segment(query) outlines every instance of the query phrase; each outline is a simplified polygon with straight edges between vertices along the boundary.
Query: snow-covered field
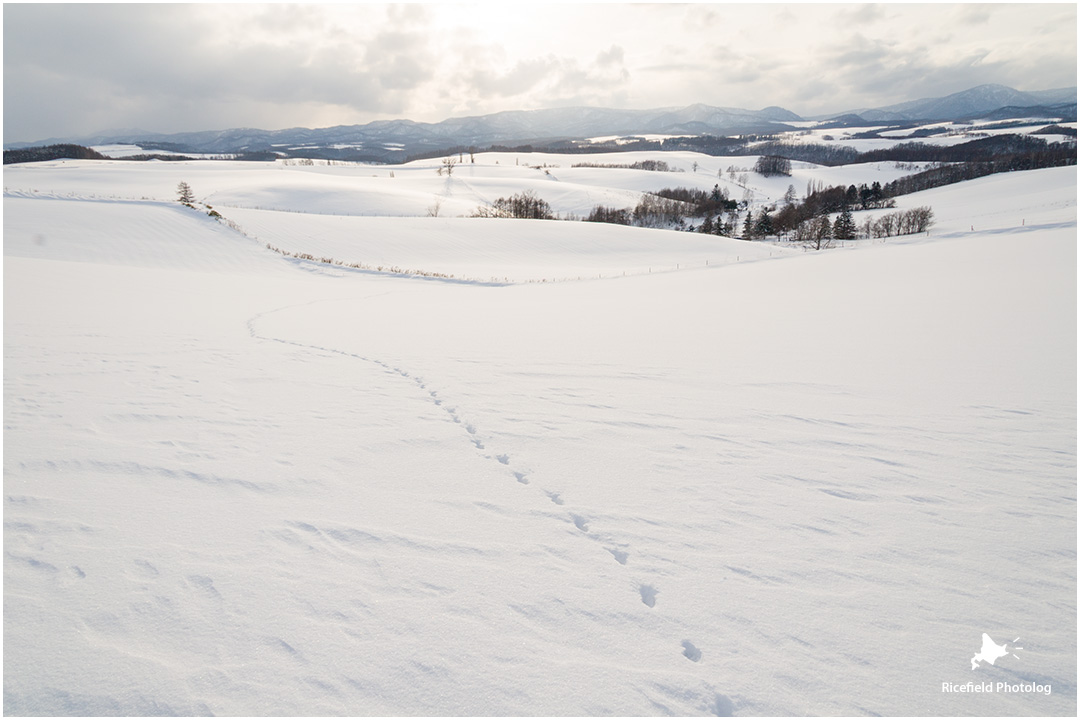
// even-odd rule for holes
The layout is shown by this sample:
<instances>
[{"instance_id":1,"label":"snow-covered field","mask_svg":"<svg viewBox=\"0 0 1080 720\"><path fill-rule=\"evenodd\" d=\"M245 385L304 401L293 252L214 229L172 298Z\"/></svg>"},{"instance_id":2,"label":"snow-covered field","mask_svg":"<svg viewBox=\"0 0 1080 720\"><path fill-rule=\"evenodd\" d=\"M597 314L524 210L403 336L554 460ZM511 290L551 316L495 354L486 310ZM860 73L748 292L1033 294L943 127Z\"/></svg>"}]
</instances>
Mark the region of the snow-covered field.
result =
<instances>
[{"instance_id":1,"label":"snow-covered field","mask_svg":"<svg viewBox=\"0 0 1080 720\"><path fill-rule=\"evenodd\" d=\"M435 175L436 161L392 168L232 163L57 162L4 168L4 713L10 715L1076 715L1076 169L1002 174L902 198L899 207L931 205L940 221L930 235L813 253L678 232L575 223L461 218L481 202L533 188L563 214L660 186L710 187L749 158L670 157L683 174L569 167L578 157L482 156L449 179ZM822 177L901 176L891 164L843 169L796 165L793 178L748 178L762 195ZM286 258L265 248L267 242L288 251L456 275L453 280L407 277ZM173 201L181 179L247 235ZM1050 687L1050 692L944 693L942 683ZM972 670L984 632L1012 653Z\"/></svg>"},{"instance_id":2,"label":"snow-covered field","mask_svg":"<svg viewBox=\"0 0 1080 720\"><path fill-rule=\"evenodd\" d=\"M938 122L908 127L903 122L904 129L888 129L893 124L883 124L879 126L846 128L817 127L817 123L806 123L807 127L799 131L783 133L781 137L786 142L801 144L809 143L844 146L862 152L893 147L899 142L915 142L941 146L952 146L995 135L1010 134L1031 135L1052 124L1075 129L1076 123L1059 122L1060 118L1046 118L1033 117L1006 121ZM862 138L854 136L869 132L879 132L879 138ZM920 133L930 133L925 138ZM792 123L798 127L802 123Z\"/></svg>"}]
</instances>

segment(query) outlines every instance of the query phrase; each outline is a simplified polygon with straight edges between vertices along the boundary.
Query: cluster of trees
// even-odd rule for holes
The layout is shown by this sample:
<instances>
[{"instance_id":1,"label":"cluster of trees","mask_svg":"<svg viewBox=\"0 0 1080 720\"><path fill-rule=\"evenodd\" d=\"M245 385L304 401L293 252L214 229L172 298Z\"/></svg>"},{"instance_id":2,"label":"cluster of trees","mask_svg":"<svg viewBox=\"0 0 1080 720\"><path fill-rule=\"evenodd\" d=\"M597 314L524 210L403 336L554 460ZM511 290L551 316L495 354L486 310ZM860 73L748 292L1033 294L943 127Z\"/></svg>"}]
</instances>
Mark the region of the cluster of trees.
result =
<instances>
[{"instance_id":1,"label":"cluster of trees","mask_svg":"<svg viewBox=\"0 0 1080 720\"><path fill-rule=\"evenodd\" d=\"M900 178L885 185L883 190L886 195L893 196L906 194L998 173L1071 165L1076 164L1075 149L1071 155L1052 145L1051 148L1030 153L1007 154L987 161L958 163L933 167L921 172Z\"/></svg>"},{"instance_id":2,"label":"cluster of trees","mask_svg":"<svg viewBox=\"0 0 1080 720\"><path fill-rule=\"evenodd\" d=\"M904 143L888 148L882 148L861 153L857 162L901 161L906 162L983 162L1006 159L1013 156L1040 156L1044 161L1060 157L1060 164L1076 164L1076 148L1070 144L1055 143L1051 145L1042 139L1028 135L1006 134L978 139L950 146L945 146L916 142ZM1065 162L1066 157L1072 162Z\"/></svg>"},{"instance_id":3,"label":"cluster of trees","mask_svg":"<svg viewBox=\"0 0 1080 720\"><path fill-rule=\"evenodd\" d=\"M633 146L621 145L616 147L596 145L573 148L575 152L603 152L637 150L693 151L714 156L766 155L830 166L887 161L912 162L969 162L986 161L1006 155L1043 153L1048 152L1072 159L1060 164L1076 164L1076 147L1070 143L1048 144L1040 138L1029 135L1007 134L977 139L948 147L920 142L908 142L893 147L861 152L850 147L834 144L796 143L779 140L769 135L744 135L737 137L700 136L668 138L659 143L651 142ZM532 145L514 149L532 151Z\"/></svg>"},{"instance_id":4,"label":"cluster of trees","mask_svg":"<svg viewBox=\"0 0 1080 720\"><path fill-rule=\"evenodd\" d=\"M573 168L583 167L588 168L604 168L633 169L662 172L670 172L673 170L669 164L664 161L652 160L645 160L628 164L624 164L578 163L570 165Z\"/></svg>"},{"instance_id":5,"label":"cluster of trees","mask_svg":"<svg viewBox=\"0 0 1080 720\"><path fill-rule=\"evenodd\" d=\"M731 156L764 155L783 157L791 160L809 162L822 165L835 166L859 162L860 153L851 147L827 144L801 142L797 143L778 140L773 136L743 136L736 138L716 138L707 136L696 138L674 138L664 141L664 150L692 150L715 156Z\"/></svg>"},{"instance_id":6,"label":"cluster of trees","mask_svg":"<svg viewBox=\"0 0 1080 720\"><path fill-rule=\"evenodd\" d=\"M9 164L33 162L61 159L84 159L105 160L109 158L87 147L73 144L56 144L53 145L3 151L3 164Z\"/></svg>"},{"instance_id":7,"label":"cluster of trees","mask_svg":"<svg viewBox=\"0 0 1080 720\"><path fill-rule=\"evenodd\" d=\"M933 212L931 208L925 206L888 214L874 219L867 219L861 229L862 234L866 237L887 237L925 232L933 225Z\"/></svg>"},{"instance_id":8,"label":"cluster of trees","mask_svg":"<svg viewBox=\"0 0 1080 720\"><path fill-rule=\"evenodd\" d=\"M772 231L755 230L755 236L762 237L772 234L785 234L794 232L800 225L829 214L849 212L855 209L875 209L895 206L895 202L880 183L875 182L871 185L829 186L817 185L812 183L808 186L806 196L801 203L795 201L794 187L790 185L785 196L785 205L770 215L766 209L761 212L769 216L768 228ZM755 229L760 223L760 217L755 221ZM851 239L846 236L836 239Z\"/></svg>"},{"instance_id":9,"label":"cluster of trees","mask_svg":"<svg viewBox=\"0 0 1080 720\"><path fill-rule=\"evenodd\" d=\"M693 193L702 191L688 191L684 189L664 190L659 193L645 193L634 208L618 208L596 205L584 220L590 222L600 222L647 227L683 226L687 215L694 215L698 206L692 201L679 198L686 193L694 200L706 205L716 202L707 192L701 198ZM531 219L557 219L548 203L530 189L508 197L500 197L488 206L482 206L473 212L472 217L493 217ZM677 197L667 197L660 193L666 193Z\"/></svg>"},{"instance_id":10,"label":"cluster of trees","mask_svg":"<svg viewBox=\"0 0 1080 720\"><path fill-rule=\"evenodd\" d=\"M803 222L796 226L791 236L792 241L819 250L830 247L833 239L837 236L833 225L827 216L821 216Z\"/></svg>"},{"instance_id":11,"label":"cluster of trees","mask_svg":"<svg viewBox=\"0 0 1080 720\"><path fill-rule=\"evenodd\" d=\"M491 217L529 219L555 219L549 203L538 196L531 190L526 190L508 197L501 197L494 201L490 207L482 206L473 213L472 217Z\"/></svg>"},{"instance_id":12,"label":"cluster of trees","mask_svg":"<svg viewBox=\"0 0 1080 720\"><path fill-rule=\"evenodd\" d=\"M667 138L662 141L659 148L664 151L693 151L714 156L731 156L752 154L744 151L751 142L769 140L772 136L743 135L736 137L726 137L706 135Z\"/></svg>"},{"instance_id":13,"label":"cluster of trees","mask_svg":"<svg viewBox=\"0 0 1080 720\"><path fill-rule=\"evenodd\" d=\"M785 194L788 203L777 213L774 208L763 208L757 213L747 212L739 235L747 241L780 235L789 237L791 241L819 249L828 248L834 240L851 240L861 235L865 237L887 237L925 232L933 225L933 211L927 206L887 214L857 226L852 215L853 208L871 209L891 206L878 183L858 186L811 187L808 197L801 203L794 202L794 187ZM712 193L686 188L668 188L655 193L645 193L634 209L596 205L584 221L648 227L682 227L687 216L705 217L697 232L733 236L738 204L729 199L717 185ZM549 204L529 189L506 198L500 197L489 206L479 207L472 217L494 217L532 219L556 219ZM831 213L838 213L835 220L830 219ZM724 220L726 211L730 220Z\"/></svg>"},{"instance_id":14,"label":"cluster of trees","mask_svg":"<svg viewBox=\"0 0 1080 720\"><path fill-rule=\"evenodd\" d=\"M685 217L693 211L693 206L688 203L678 200L651 193L645 193L631 213L632 224L643 227L665 227L671 225L680 226L685 222Z\"/></svg>"},{"instance_id":15,"label":"cluster of trees","mask_svg":"<svg viewBox=\"0 0 1080 720\"><path fill-rule=\"evenodd\" d=\"M732 213L729 220L725 222L723 214L717 215L715 219L710 215L706 216L703 222L698 227L698 232L706 234L712 234L730 237L734 234L735 225L733 221L737 220L737 215Z\"/></svg>"},{"instance_id":16,"label":"cluster of trees","mask_svg":"<svg viewBox=\"0 0 1080 720\"><path fill-rule=\"evenodd\" d=\"M748 210L744 223L741 235L744 240L752 240L762 238L776 234L772 217L766 208L762 208L756 218L752 212Z\"/></svg>"},{"instance_id":17,"label":"cluster of trees","mask_svg":"<svg viewBox=\"0 0 1080 720\"><path fill-rule=\"evenodd\" d=\"M1056 124L1050 124L1030 134L1035 135L1064 135L1062 136L1077 138L1077 129Z\"/></svg>"},{"instance_id":18,"label":"cluster of trees","mask_svg":"<svg viewBox=\"0 0 1080 720\"><path fill-rule=\"evenodd\" d=\"M624 225L630 225L632 220L632 214L631 210L624 208L617 208L600 205L596 205L592 210L588 216L586 216L585 221L590 222L599 222Z\"/></svg>"},{"instance_id":19,"label":"cluster of trees","mask_svg":"<svg viewBox=\"0 0 1080 720\"><path fill-rule=\"evenodd\" d=\"M728 211L733 211L738 207L738 203L730 199L725 190L716 185L711 191L681 187L660 189L654 193L645 193L634 208L621 209L600 205L595 206L585 220L591 222L601 222L648 227L683 226L687 217L704 217L710 228L714 227L713 216Z\"/></svg>"},{"instance_id":20,"label":"cluster of trees","mask_svg":"<svg viewBox=\"0 0 1080 720\"><path fill-rule=\"evenodd\" d=\"M114 158L119 160L140 162L152 160L169 162L190 161L197 159L190 156L169 154L152 153L146 154L127 155L121 158ZM231 155L227 157L217 158L220 159L234 159Z\"/></svg>"},{"instance_id":21,"label":"cluster of trees","mask_svg":"<svg viewBox=\"0 0 1080 720\"><path fill-rule=\"evenodd\" d=\"M682 202L692 207L688 214L695 217L703 217L726 211L734 210L738 207L738 203L730 199L726 190L717 184L711 191L682 187L672 188L666 188L656 191L656 195L665 198Z\"/></svg>"},{"instance_id":22,"label":"cluster of trees","mask_svg":"<svg viewBox=\"0 0 1080 720\"><path fill-rule=\"evenodd\" d=\"M774 236L788 236L793 241L820 249L827 246L831 240L847 240L856 238L860 233L866 237L888 237L893 235L925 232L933 223L933 214L930 208L925 207L889 214L875 220L868 220L861 228L856 226L852 214L853 210L881 209L895 206L891 184L884 186L875 182L869 185L829 186L811 183L802 202L796 202L794 186L790 186L784 197L784 204L780 209L764 207L756 214L748 212L743 222L740 235L744 239L751 240ZM704 233L714 231L714 226L699 228ZM835 221L829 220L832 214L837 214Z\"/></svg>"},{"instance_id":23,"label":"cluster of trees","mask_svg":"<svg viewBox=\"0 0 1080 720\"><path fill-rule=\"evenodd\" d=\"M741 233L742 239L753 240L780 234L788 235L791 241L818 249L828 248L834 240L851 240L857 237L887 237L925 232L933 225L933 210L926 206L887 214L875 219L869 219L860 227L856 225L850 207L845 206L834 221L826 214L805 218L792 227L781 230L777 227L777 221L766 209L762 209L756 217L752 212L747 214Z\"/></svg>"},{"instance_id":24,"label":"cluster of trees","mask_svg":"<svg viewBox=\"0 0 1080 720\"><path fill-rule=\"evenodd\" d=\"M791 163L790 159L782 156L774 155L761 155L755 164L754 171L757 173L767 177L777 175L791 176Z\"/></svg>"},{"instance_id":25,"label":"cluster of trees","mask_svg":"<svg viewBox=\"0 0 1080 720\"><path fill-rule=\"evenodd\" d=\"M846 189L842 186L827 186L812 182L808 184L805 198L802 204L804 208L808 208L812 214L817 214L837 212L846 207L863 210L876 209L895 206L895 202L885 188L877 180L871 184L849 185ZM793 188L789 186L789 195L785 196L792 205Z\"/></svg>"},{"instance_id":26,"label":"cluster of trees","mask_svg":"<svg viewBox=\"0 0 1080 720\"><path fill-rule=\"evenodd\" d=\"M3 164L10 164L46 161L50 160L65 159L112 160L137 161L157 160L170 161L193 160L194 158L179 155L165 154L142 154L125 156L121 158L110 158L90 148L75 144L55 144L53 145L3 151Z\"/></svg>"},{"instance_id":27,"label":"cluster of trees","mask_svg":"<svg viewBox=\"0 0 1080 720\"><path fill-rule=\"evenodd\" d=\"M807 218L784 230L778 230L775 220L766 209L762 209L756 217L752 212L747 214L740 237L749 241L779 234L787 234L791 241L818 249L828 248L833 240L851 240L857 237L887 237L925 232L933 225L933 213L930 207L920 207L888 214L875 219L868 219L860 228L855 224L850 208L845 207L833 221L826 214Z\"/></svg>"}]
</instances>

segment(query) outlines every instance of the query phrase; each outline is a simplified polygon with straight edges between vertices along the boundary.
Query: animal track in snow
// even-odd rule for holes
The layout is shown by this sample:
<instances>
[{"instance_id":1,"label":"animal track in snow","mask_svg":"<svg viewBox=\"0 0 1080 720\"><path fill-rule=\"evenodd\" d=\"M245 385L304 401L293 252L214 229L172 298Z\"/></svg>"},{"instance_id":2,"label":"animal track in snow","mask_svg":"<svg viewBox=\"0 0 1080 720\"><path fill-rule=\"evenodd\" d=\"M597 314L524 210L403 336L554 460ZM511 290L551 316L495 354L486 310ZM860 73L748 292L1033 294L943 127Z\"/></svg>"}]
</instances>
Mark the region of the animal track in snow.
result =
<instances>
[{"instance_id":1,"label":"animal track in snow","mask_svg":"<svg viewBox=\"0 0 1080 720\"><path fill-rule=\"evenodd\" d=\"M734 713L734 703L726 696L718 693L709 708L710 712L718 717L731 717Z\"/></svg>"},{"instance_id":2,"label":"animal track in snow","mask_svg":"<svg viewBox=\"0 0 1080 720\"><path fill-rule=\"evenodd\" d=\"M136 559L134 563L146 577L155 577L159 575L157 568L147 561L140 559Z\"/></svg>"},{"instance_id":3,"label":"animal track in snow","mask_svg":"<svg viewBox=\"0 0 1080 720\"><path fill-rule=\"evenodd\" d=\"M419 390L427 393L428 397L435 406L444 410L449 418L462 427L477 450L485 450L476 426L469 422L463 422L456 407L447 407L436 390L431 389L422 378L413 376L407 371L377 359L329 348L323 348L279 338L265 338L258 335L255 329L255 321L263 315L257 315L247 322L248 333L254 338L274 341L309 349L349 356L367 363L372 363L398 376L413 381ZM221 599L213 580L201 575L188 575L188 583L201 589L208 596ZM659 590L651 585L638 585L638 592L645 606L652 608L656 607ZM701 661L701 651L688 640L683 640L683 654L690 662L697 663ZM622 567L630 558L630 553L616 547L604 547ZM577 529L589 534L589 520L575 513L571 513L570 518ZM731 704L726 697L717 696L727 702L716 702L716 715L730 715ZM504 465L510 465L510 456L506 453L492 455L485 454L485 458L495 460ZM550 500L557 505L565 505L561 493L543 490ZM276 638L280 648L289 653L299 656L298 652L282 639ZM529 481L525 473L511 470L515 480L524 485L528 485ZM71 568L80 576L86 576L79 568Z\"/></svg>"},{"instance_id":4,"label":"animal track in snow","mask_svg":"<svg viewBox=\"0 0 1080 720\"><path fill-rule=\"evenodd\" d=\"M485 450L485 444L480 440L478 428L471 423L462 420L456 407L447 407L437 390L429 388L423 378L411 375L408 371L375 358L371 358L330 348L324 348L276 338L263 338L255 331L255 322L261 315L250 319L247 324L251 337L280 342L299 347L344 355L377 365L389 372L413 381L419 390L425 391L429 399L435 406L443 409L454 423L462 426L474 446L479 450ZM199 576L189 576L188 580L212 596L221 597L210 578ZM655 606L658 591L651 585L639 585L639 592L643 603L651 609ZM683 642L684 656L694 662L699 662L702 653L688 640ZM606 549L620 565L627 565L630 553L616 547L607 547ZM584 533L590 533L588 519L572 512L569 516L577 529ZM510 466L510 455L504 453L484 456L506 466ZM544 490L546 496L555 504L562 507L565 503L560 493ZM525 485L531 484L525 472L510 470L517 483Z\"/></svg>"},{"instance_id":5,"label":"animal track in snow","mask_svg":"<svg viewBox=\"0 0 1080 720\"><path fill-rule=\"evenodd\" d=\"M613 556L617 562L622 565L626 565L629 557L629 553L618 549L612 548L606 548Z\"/></svg>"},{"instance_id":6,"label":"animal track in snow","mask_svg":"<svg viewBox=\"0 0 1080 720\"><path fill-rule=\"evenodd\" d=\"M214 581L209 577L198 575L190 575L186 578L191 584L199 588L209 596L219 600L221 599L221 595L214 586Z\"/></svg>"}]
</instances>

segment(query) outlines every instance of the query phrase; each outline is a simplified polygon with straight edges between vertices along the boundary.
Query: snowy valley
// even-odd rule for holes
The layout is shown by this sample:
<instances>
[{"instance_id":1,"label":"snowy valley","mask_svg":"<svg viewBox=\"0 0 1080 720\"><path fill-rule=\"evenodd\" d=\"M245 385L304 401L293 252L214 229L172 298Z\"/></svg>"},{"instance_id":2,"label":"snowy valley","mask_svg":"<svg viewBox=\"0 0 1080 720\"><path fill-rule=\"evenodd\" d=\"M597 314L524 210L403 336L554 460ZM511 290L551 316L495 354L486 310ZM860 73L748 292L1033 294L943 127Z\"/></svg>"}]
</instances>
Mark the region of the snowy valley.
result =
<instances>
[{"instance_id":1,"label":"snowy valley","mask_svg":"<svg viewBox=\"0 0 1080 720\"><path fill-rule=\"evenodd\" d=\"M756 242L687 231L558 220L469 217L499 198L532 191L560 217L584 217L597 205L623 208L662 188L719 189L758 208L808 187L891 182L920 170L891 161L831 167L792 160L790 176L753 173L754 157L647 151L603 154L479 152L442 174L439 157L396 165L312 162L59 160L4 167L4 712L8 715L915 715L1076 715L1076 165L996 174L896 197L896 207L855 212L857 223L886 212L932 206L935 224L920 235L847 240L821 252L778 239ZM1051 686L1052 692L945 693L943 682ZM983 633L1022 650L972 670ZM666 172L608 166L663 159ZM175 201L178 182L193 188L194 208ZM861 152L896 140L850 138ZM965 128L948 128L936 142L957 143Z\"/></svg>"}]
</instances>

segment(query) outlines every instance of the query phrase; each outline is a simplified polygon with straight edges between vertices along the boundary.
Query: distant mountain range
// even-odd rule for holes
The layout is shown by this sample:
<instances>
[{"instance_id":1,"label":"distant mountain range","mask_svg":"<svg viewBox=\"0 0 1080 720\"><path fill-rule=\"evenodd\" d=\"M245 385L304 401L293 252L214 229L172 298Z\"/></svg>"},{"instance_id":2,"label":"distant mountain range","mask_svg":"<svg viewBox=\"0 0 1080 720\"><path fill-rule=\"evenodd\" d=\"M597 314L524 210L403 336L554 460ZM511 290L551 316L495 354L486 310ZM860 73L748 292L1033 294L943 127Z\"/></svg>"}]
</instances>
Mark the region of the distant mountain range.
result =
<instances>
[{"instance_id":1,"label":"distant mountain range","mask_svg":"<svg viewBox=\"0 0 1080 720\"><path fill-rule=\"evenodd\" d=\"M838 115L855 115L870 123L916 121L941 121L979 118L990 113L1008 108L1025 109L1026 114L1037 108L1056 108L1052 115L1057 115L1071 106L1072 117L1075 118L1077 98L1077 87L1031 92L1023 92L1002 85L986 84L940 98L927 98L879 108L849 111Z\"/></svg>"},{"instance_id":2,"label":"distant mountain range","mask_svg":"<svg viewBox=\"0 0 1080 720\"><path fill-rule=\"evenodd\" d=\"M204 154L267 153L379 161L400 161L406 157L444 149L529 144L540 146L581 138L651 134L694 135L769 134L797 128L789 123L804 122L804 118L780 107L751 110L697 104L678 109L628 110L582 107L506 112L427 123L404 120L378 121L367 124L316 129L300 128L272 131L247 128L171 134L148 133L136 130L112 131L89 137L53 139L32 143L10 143L3 146L9 149L60 143L85 145L136 144L145 149ZM1027 93L999 85L982 85L953 95L917 100L886 107L857 110L821 118L847 126L970 119L996 113L1003 118L1033 114L1076 120L1076 87Z\"/></svg>"}]
</instances>

